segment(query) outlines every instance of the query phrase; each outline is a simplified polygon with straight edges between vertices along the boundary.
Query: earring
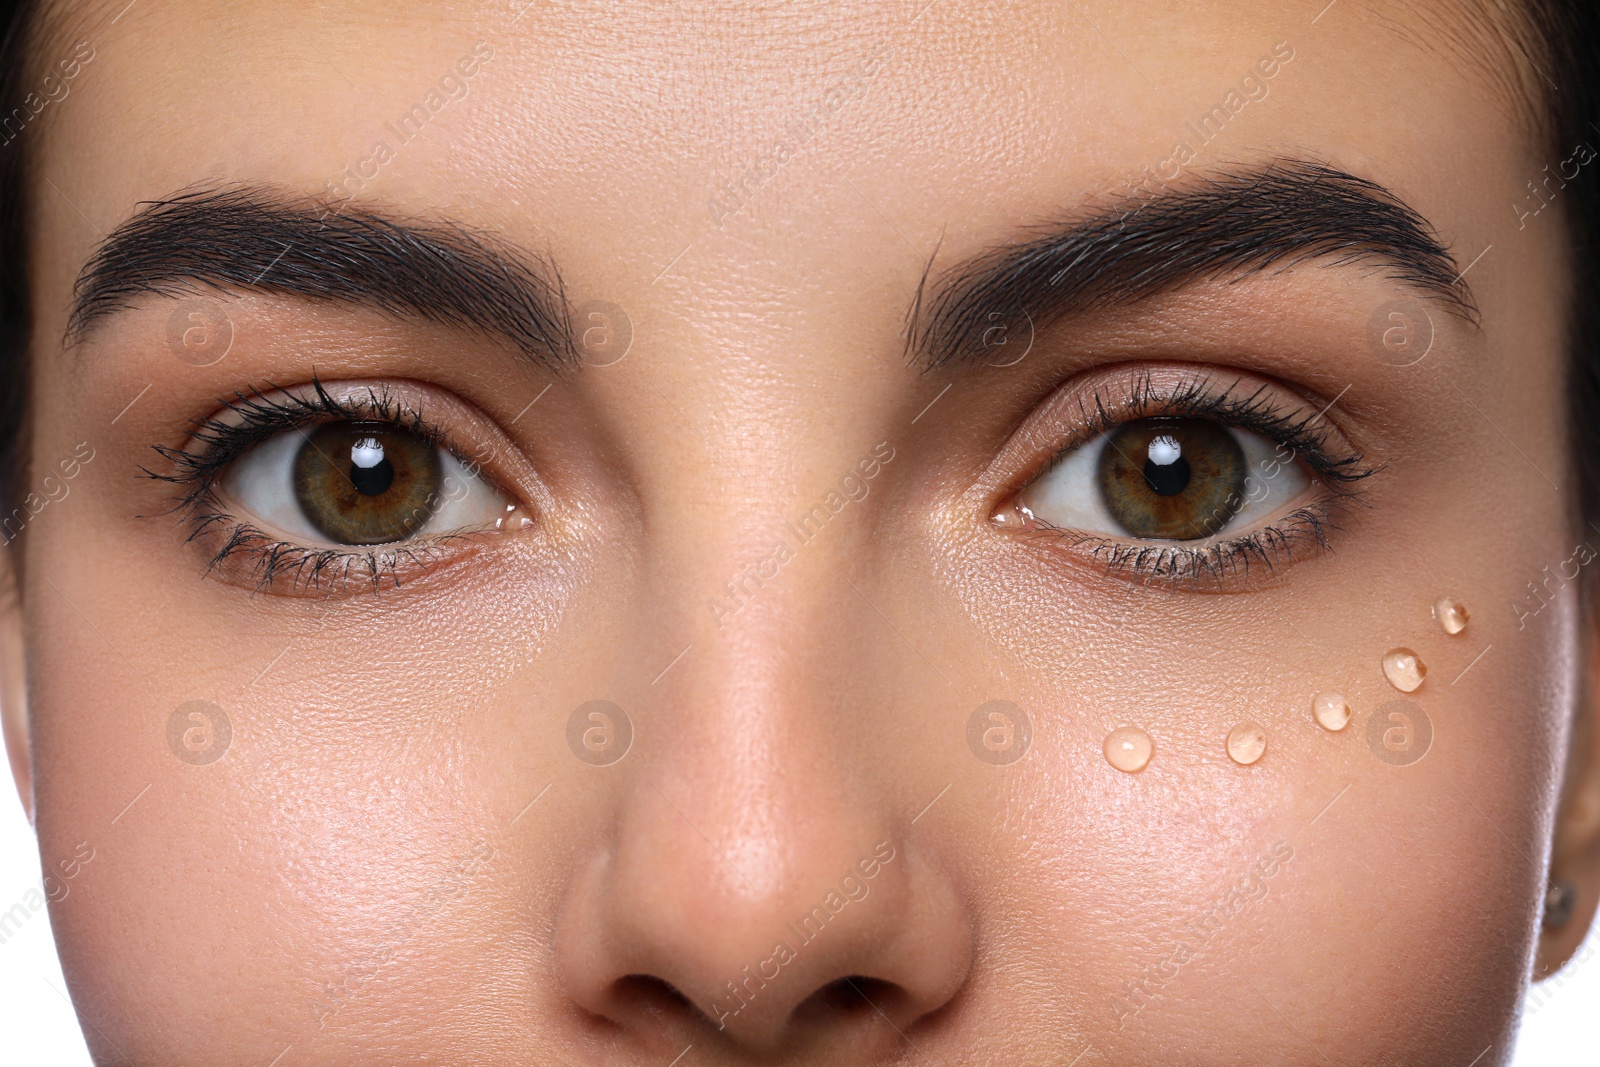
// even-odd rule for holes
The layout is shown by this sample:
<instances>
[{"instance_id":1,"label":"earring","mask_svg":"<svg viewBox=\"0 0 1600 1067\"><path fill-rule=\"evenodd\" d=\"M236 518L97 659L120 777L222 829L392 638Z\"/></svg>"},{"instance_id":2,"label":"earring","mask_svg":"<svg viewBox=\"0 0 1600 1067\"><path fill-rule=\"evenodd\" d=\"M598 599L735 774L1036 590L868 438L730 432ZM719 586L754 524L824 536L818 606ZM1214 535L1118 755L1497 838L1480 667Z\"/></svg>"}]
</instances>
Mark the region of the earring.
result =
<instances>
[{"instance_id":1,"label":"earring","mask_svg":"<svg viewBox=\"0 0 1600 1067\"><path fill-rule=\"evenodd\" d=\"M1550 884L1545 895L1543 925L1548 932L1562 929L1571 919L1577 900L1577 892L1573 882L1566 880L1561 880Z\"/></svg>"}]
</instances>

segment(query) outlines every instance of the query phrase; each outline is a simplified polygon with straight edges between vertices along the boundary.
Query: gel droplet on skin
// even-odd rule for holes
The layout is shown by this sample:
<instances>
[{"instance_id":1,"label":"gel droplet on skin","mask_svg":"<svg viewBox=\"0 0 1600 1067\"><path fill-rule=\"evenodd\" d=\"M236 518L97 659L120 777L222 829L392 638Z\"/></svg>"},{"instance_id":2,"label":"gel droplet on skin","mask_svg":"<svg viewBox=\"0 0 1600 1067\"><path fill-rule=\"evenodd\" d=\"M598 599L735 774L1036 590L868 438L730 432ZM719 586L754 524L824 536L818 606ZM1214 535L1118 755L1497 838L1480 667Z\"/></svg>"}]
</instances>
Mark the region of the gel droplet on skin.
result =
<instances>
[{"instance_id":1,"label":"gel droplet on skin","mask_svg":"<svg viewBox=\"0 0 1600 1067\"><path fill-rule=\"evenodd\" d=\"M1433 605L1432 614L1447 634L1454 635L1461 633L1466 627L1469 617L1468 610L1462 602L1451 597L1443 597Z\"/></svg>"},{"instance_id":2,"label":"gel droplet on skin","mask_svg":"<svg viewBox=\"0 0 1600 1067\"><path fill-rule=\"evenodd\" d=\"M1148 734L1136 727L1122 727L1111 732L1105 739L1103 749L1107 761L1118 770L1129 773L1138 773L1149 763L1153 752L1153 744Z\"/></svg>"},{"instance_id":3,"label":"gel droplet on skin","mask_svg":"<svg viewBox=\"0 0 1600 1067\"><path fill-rule=\"evenodd\" d=\"M1383 673L1392 686L1403 692L1409 693L1415 691L1422 684L1427 672L1427 668L1414 651L1408 648L1400 647L1390 651L1383 657L1382 664Z\"/></svg>"},{"instance_id":4,"label":"gel droplet on skin","mask_svg":"<svg viewBox=\"0 0 1600 1067\"><path fill-rule=\"evenodd\" d=\"M1237 725L1230 730L1227 736L1227 750L1231 759L1241 765L1249 765L1258 761L1265 752L1267 741L1265 731L1257 724L1246 722Z\"/></svg>"},{"instance_id":5,"label":"gel droplet on skin","mask_svg":"<svg viewBox=\"0 0 1600 1067\"><path fill-rule=\"evenodd\" d=\"M1312 703L1313 716L1320 726L1332 732L1342 731L1350 720L1352 713L1348 703L1341 694L1329 692L1320 692L1314 696Z\"/></svg>"}]
</instances>

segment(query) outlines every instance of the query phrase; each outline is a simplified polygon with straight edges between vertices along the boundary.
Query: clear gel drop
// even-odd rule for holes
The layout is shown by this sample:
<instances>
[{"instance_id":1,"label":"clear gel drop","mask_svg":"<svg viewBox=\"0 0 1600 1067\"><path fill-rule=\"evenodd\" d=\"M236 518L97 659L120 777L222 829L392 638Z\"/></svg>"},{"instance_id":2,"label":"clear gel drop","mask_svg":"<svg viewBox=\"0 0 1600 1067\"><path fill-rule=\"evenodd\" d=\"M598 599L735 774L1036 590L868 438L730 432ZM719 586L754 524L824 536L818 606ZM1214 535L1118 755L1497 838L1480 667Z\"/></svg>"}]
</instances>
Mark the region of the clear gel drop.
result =
<instances>
[{"instance_id":1,"label":"clear gel drop","mask_svg":"<svg viewBox=\"0 0 1600 1067\"><path fill-rule=\"evenodd\" d=\"M1258 761L1266 751L1267 739L1265 731L1258 724L1246 722L1234 726L1227 735L1227 750L1231 759L1242 765L1249 765Z\"/></svg>"},{"instance_id":2,"label":"clear gel drop","mask_svg":"<svg viewBox=\"0 0 1600 1067\"><path fill-rule=\"evenodd\" d=\"M1466 627L1469 617L1466 606L1461 602L1451 597L1443 597L1434 604L1432 609L1434 617L1447 634L1453 635L1461 633Z\"/></svg>"},{"instance_id":3,"label":"clear gel drop","mask_svg":"<svg viewBox=\"0 0 1600 1067\"><path fill-rule=\"evenodd\" d=\"M1312 703L1313 716L1319 725L1328 730L1336 732L1343 730L1350 720L1352 713L1348 703L1341 694L1330 692L1319 692L1314 697Z\"/></svg>"},{"instance_id":4,"label":"clear gel drop","mask_svg":"<svg viewBox=\"0 0 1600 1067\"><path fill-rule=\"evenodd\" d=\"M1400 647L1391 650L1383 656L1382 665L1383 673L1391 685L1402 692L1409 693L1414 691L1422 684L1427 672L1426 666L1414 651L1408 648Z\"/></svg>"},{"instance_id":5,"label":"clear gel drop","mask_svg":"<svg viewBox=\"0 0 1600 1067\"><path fill-rule=\"evenodd\" d=\"M1118 770L1130 773L1138 773L1150 762L1153 751L1152 741L1148 734L1139 728L1130 726L1113 730L1105 739L1103 748L1106 760Z\"/></svg>"}]
</instances>

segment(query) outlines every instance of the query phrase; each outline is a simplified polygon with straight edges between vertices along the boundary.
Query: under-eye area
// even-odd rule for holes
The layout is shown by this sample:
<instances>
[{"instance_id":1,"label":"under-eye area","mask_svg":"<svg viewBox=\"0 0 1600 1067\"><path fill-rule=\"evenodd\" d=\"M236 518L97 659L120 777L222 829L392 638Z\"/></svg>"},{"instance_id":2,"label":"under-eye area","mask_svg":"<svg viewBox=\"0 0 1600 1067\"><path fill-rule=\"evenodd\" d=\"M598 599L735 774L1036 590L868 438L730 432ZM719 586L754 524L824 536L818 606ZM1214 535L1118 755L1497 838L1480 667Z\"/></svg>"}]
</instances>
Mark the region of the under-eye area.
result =
<instances>
[{"instance_id":1,"label":"under-eye area","mask_svg":"<svg viewBox=\"0 0 1600 1067\"><path fill-rule=\"evenodd\" d=\"M994 514L996 526L1025 536L1042 537L1099 565L1109 573L1145 583L1159 582L1192 589L1235 588L1254 571L1275 574L1289 564L1329 551L1353 509L1364 504L1361 483L1378 471L1329 417L1329 407L1274 382L1223 368L1131 367L1091 372L1087 384L1063 386L1068 402L1049 405L1048 417L1062 422L1061 442L1026 474L1026 484L1004 500Z\"/></svg>"},{"instance_id":2,"label":"under-eye area","mask_svg":"<svg viewBox=\"0 0 1600 1067\"><path fill-rule=\"evenodd\" d=\"M205 554L205 573L261 591L297 593L393 588L463 557L485 537L520 530L532 524L531 509L501 489L479 459L490 451L466 446L460 433L436 421L412 391L381 385L313 382L299 388L254 388L225 399L217 411L196 421L186 442L179 446L152 445L158 458L144 469L147 476L172 488L172 508L186 531L185 539Z\"/></svg>"}]
</instances>

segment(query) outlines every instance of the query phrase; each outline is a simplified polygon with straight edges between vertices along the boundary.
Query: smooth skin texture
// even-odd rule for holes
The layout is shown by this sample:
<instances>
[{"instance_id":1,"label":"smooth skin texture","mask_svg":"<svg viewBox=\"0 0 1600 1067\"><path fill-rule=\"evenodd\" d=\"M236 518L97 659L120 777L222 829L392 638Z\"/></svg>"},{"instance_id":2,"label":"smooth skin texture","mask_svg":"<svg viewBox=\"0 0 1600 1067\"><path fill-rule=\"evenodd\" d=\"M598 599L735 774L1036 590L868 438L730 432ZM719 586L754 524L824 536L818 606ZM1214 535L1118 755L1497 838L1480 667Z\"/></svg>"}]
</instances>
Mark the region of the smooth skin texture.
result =
<instances>
[{"instance_id":1,"label":"smooth skin texture","mask_svg":"<svg viewBox=\"0 0 1600 1067\"><path fill-rule=\"evenodd\" d=\"M1523 988L1579 944L1600 890L1600 782L1575 581L1528 619L1514 608L1588 536L1572 513L1562 412L1564 270L1559 204L1520 226L1515 209L1546 162L1498 60L1463 53L1453 11L1324 4L1016 4L696 6L141 4L117 17L120 3L68 10L46 48L92 40L96 55L37 133L33 465L37 479L86 441L95 455L5 555L21 590L6 649L6 729L51 871L91 848L51 911L66 974L98 1062L144 1064L694 1063L1504 1064ZM1408 368L1380 361L1366 335L1376 308L1417 294L1378 268L1324 258L1242 278L1220 277L1042 327L1021 362L921 370L905 357L904 318L921 280L1124 190L1282 41L1293 56L1187 167L1192 176L1287 157L1318 160L1386 186L1433 225L1471 285L1480 325L1433 304L1434 347ZM604 299L627 310L635 340L622 361L552 374L478 331L242 288L225 294L232 349L208 367L177 359L166 330L178 297L144 296L64 345L74 281L100 242L150 200L234 183L319 196L480 40L493 56L354 196L399 218L453 219L556 262L574 306ZM1220 593L1116 576L1065 541L990 521L1070 437L1085 384L1196 370L1253 378L1321 416L1377 470L1328 542ZM165 484L139 476L236 390L305 383L409 389L534 523L466 539L402 588L254 589L245 566L209 573ZM1379 661L1394 646L1415 648L1431 672L1413 698L1434 724L1431 751L1407 767L1373 757L1367 719L1394 697ZM879 68L802 149L721 223L708 203L854 65L877 53ZM728 583L769 558L784 529L876 456L870 486L729 613ZM601 698L628 711L633 747L609 767L581 762L565 740L571 710ZM1031 749L1006 766L975 758L967 721L987 700L1010 700L1030 715ZM167 721L192 699L227 710L231 747L208 765L175 759ZM1551 859L1580 889L1578 914L1554 937L1537 924ZM1150 733L1155 756L1137 775L1106 763L1104 737L1127 724ZM1223 738L1247 720L1270 736L1260 763L1231 763ZM1314 723L1310 699L1336 689L1357 713L1338 734ZM1450 637L1429 616L1442 594L1469 605L1470 626ZM737 1013L727 984L778 968ZM830 921L804 944L788 927L821 903Z\"/></svg>"}]
</instances>

